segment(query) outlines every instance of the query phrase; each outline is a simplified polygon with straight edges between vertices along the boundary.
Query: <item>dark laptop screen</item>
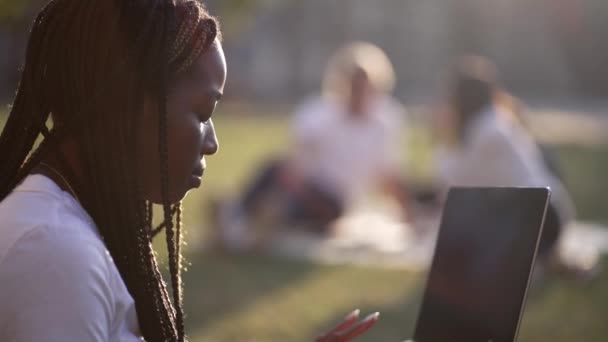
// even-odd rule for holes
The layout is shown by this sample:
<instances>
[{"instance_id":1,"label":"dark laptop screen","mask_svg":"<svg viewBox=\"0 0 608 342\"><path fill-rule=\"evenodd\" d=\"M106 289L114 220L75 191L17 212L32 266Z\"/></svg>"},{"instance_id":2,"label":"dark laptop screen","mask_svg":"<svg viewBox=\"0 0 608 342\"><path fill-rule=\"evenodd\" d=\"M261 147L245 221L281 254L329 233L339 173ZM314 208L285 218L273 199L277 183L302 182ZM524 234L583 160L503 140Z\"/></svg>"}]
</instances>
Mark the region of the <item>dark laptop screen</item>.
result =
<instances>
[{"instance_id":1,"label":"dark laptop screen","mask_svg":"<svg viewBox=\"0 0 608 342\"><path fill-rule=\"evenodd\" d=\"M549 190L542 188L453 188L449 193L443 213L439 234L414 337L415 342L511 342L515 339L530 274L549 197Z\"/></svg>"}]
</instances>

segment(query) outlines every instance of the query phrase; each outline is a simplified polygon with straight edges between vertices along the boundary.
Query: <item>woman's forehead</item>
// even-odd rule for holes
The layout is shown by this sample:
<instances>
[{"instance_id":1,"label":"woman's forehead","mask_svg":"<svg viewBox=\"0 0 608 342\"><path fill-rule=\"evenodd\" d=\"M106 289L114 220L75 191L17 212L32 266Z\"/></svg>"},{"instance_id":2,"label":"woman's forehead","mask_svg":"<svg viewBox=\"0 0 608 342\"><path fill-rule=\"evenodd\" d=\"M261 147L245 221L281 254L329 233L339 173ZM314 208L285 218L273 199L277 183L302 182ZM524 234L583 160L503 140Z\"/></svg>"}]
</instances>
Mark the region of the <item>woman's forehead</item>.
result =
<instances>
[{"instance_id":1,"label":"woman's forehead","mask_svg":"<svg viewBox=\"0 0 608 342\"><path fill-rule=\"evenodd\" d=\"M196 59L190 71L191 75L190 76L198 82L209 84L210 83L219 83L223 85L226 72L226 64L222 48L220 43L216 41L204 52Z\"/></svg>"}]
</instances>

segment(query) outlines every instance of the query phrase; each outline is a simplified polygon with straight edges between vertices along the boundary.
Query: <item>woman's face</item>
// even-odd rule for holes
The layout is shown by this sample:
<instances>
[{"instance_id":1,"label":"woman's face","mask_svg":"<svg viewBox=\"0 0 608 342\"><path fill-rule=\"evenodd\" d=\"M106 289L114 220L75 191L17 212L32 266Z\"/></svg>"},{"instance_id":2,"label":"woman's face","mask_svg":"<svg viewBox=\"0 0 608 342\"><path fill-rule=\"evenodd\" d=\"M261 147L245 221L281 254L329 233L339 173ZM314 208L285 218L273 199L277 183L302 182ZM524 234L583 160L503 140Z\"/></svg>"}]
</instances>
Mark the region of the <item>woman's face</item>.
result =
<instances>
[{"instance_id":1,"label":"woman's face","mask_svg":"<svg viewBox=\"0 0 608 342\"><path fill-rule=\"evenodd\" d=\"M215 154L219 146L211 117L222 95L226 79L226 63L221 44L216 40L194 63L190 70L174 82L168 93L167 104L168 196L171 203L179 202L189 190L199 187L206 165L205 156ZM142 183L143 197L155 203L162 203L160 166L161 158L158 146L159 139L158 116L154 101L146 101L138 146L141 153L139 163L139 177Z\"/></svg>"}]
</instances>

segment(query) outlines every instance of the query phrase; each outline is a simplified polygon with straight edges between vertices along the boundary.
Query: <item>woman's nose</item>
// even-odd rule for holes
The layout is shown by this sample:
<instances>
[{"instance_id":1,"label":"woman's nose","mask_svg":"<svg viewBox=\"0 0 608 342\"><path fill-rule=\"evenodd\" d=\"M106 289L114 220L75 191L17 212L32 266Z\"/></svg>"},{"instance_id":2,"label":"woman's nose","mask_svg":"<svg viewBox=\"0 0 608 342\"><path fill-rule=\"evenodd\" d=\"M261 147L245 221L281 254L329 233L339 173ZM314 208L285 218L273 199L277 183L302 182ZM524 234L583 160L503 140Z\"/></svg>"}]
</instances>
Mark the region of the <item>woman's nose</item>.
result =
<instances>
[{"instance_id":1,"label":"woman's nose","mask_svg":"<svg viewBox=\"0 0 608 342\"><path fill-rule=\"evenodd\" d=\"M210 119L206 124L207 126L204 133L203 151L203 155L212 155L218 152L219 147L219 143L214 127L213 123Z\"/></svg>"}]
</instances>

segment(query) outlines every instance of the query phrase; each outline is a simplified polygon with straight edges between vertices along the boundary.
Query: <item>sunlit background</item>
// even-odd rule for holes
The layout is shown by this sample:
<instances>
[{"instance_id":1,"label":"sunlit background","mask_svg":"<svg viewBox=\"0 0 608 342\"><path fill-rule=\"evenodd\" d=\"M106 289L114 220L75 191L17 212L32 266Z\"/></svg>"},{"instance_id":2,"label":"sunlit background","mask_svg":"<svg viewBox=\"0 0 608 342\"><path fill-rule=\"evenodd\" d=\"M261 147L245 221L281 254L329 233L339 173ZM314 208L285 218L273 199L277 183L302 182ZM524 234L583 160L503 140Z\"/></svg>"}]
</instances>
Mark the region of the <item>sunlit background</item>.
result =
<instances>
[{"instance_id":1,"label":"sunlit background","mask_svg":"<svg viewBox=\"0 0 608 342\"><path fill-rule=\"evenodd\" d=\"M187 196L185 218L190 244L188 258L190 265L185 276L187 328L192 341L309 341L355 307L383 313L379 324L363 341L400 341L411 336L424 283L424 272L374 266L326 265L305 261L293 261L263 254L242 256L200 251L199 247L214 228L210 223L211 200L236 195L261 164L284 151L289 141L288 125L293 106L318 91L326 61L337 48L352 40L370 41L384 49L394 65L397 75L396 97L408 107L408 131L402 147L407 158L402 171L414 184L427 182L432 165L429 109L440 100L445 72L455 58L467 52L487 56L497 64L506 88L525 102L531 111L531 128L538 140L556 149L567 186L575 202L579 220L608 226L608 50L605 46L608 30L608 1L602 0L295 0L206 0L209 10L221 19L229 71L224 103L219 106L214 120L221 145L219 154L210 158L202 189ZM532 288L523 320L519 341L608 341L608 277L605 273L587 284L557 277ZM18 79L30 22L45 0L0 0L0 73L5 76L0 85L0 124L2 128Z\"/></svg>"}]
</instances>

